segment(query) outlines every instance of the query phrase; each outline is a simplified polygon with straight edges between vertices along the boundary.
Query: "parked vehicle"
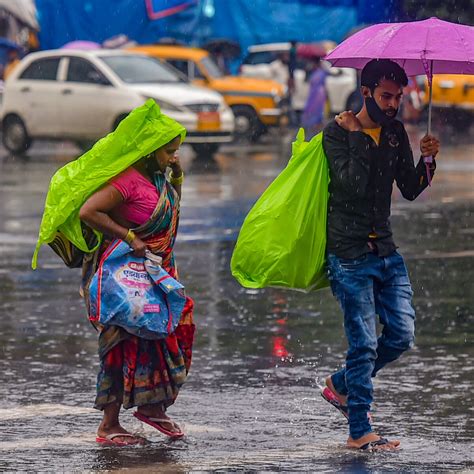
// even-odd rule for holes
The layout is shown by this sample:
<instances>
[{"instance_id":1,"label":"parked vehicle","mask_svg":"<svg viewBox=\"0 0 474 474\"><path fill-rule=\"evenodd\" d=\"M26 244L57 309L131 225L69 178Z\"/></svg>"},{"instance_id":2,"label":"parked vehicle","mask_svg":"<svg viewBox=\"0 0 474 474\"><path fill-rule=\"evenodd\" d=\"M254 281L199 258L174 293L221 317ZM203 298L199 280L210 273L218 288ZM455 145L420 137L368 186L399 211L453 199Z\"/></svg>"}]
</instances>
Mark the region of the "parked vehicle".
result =
<instances>
[{"instance_id":1,"label":"parked vehicle","mask_svg":"<svg viewBox=\"0 0 474 474\"><path fill-rule=\"evenodd\" d=\"M208 87L222 94L235 115L235 136L239 138L246 137L255 142L269 127L279 126L283 112L280 106L285 94L286 87L271 79L246 78L239 76L227 76L220 70L211 57L209 52L203 49L172 45L154 45L152 46L140 46L131 48L132 51L141 52L166 61L184 74L195 84Z\"/></svg>"},{"instance_id":2,"label":"parked vehicle","mask_svg":"<svg viewBox=\"0 0 474 474\"><path fill-rule=\"evenodd\" d=\"M465 130L469 128L474 120L474 75L441 74L433 76L432 93L432 98L433 110L435 114L440 112L444 115L446 119L453 122L458 130ZM424 97L426 107L429 100L427 77L423 76L425 93Z\"/></svg>"},{"instance_id":3,"label":"parked vehicle","mask_svg":"<svg viewBox=\"0 0 474 474\"><path fill-rule=\"evenodd\" d=\"M326 79L326 84L330 113L335 114L345 110L359 110L361 106L361 99L358 87L357 74L355 70L350 68L341 68L331 67L329 63L323 61L323 65L330 72ZM249 77L272 78L274 73L271 65L279 59L281 55L290 51L291 43L270 43L252 46L248 49L248 53L241 66L241 74ZM300 113L304 108L309 91L309 84L306 78L306 70L305 63L307 59L297 56L297 65L294 75L294 93L292 99L292 109Z\"/></svg>"},{"instance_id":4,"label":"parked vehicle","mask_svg":"<svg viewBox=\"0 0 474 474\"><path fill-rule=\"evenodd\" d=\"M33 53L24 58L6 82L1 113L3 128L3 143L8 150L15 153L26 152L34 139L70 139L84 147L115 129L119 122L133 109L149 98L154 98L164 112L184 125L188 132L186 140L198 151L215 152L220 143L231 141L234 128L234 116L221 95L215 92L189 84L178 75L174 69L150 57L119 50L104 50L89 51L69 50L55 50Z\"/></svg>"}]
</instances>

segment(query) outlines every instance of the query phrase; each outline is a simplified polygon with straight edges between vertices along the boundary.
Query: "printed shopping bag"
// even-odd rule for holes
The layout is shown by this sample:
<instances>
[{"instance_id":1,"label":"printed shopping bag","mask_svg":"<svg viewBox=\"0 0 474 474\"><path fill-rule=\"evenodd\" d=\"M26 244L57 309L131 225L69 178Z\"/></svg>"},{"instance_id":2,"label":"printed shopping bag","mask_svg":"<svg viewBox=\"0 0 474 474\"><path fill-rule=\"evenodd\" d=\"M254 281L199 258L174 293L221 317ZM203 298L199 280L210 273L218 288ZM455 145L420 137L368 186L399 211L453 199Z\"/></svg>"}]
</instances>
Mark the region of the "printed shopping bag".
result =
<instances>
[{"instance_id":1,"label":"printed shopping bag","mask_svg":"<svg viewBox=\"0 0 474 474\"><path fill-rule=\"evenodd\" d=\"M174 331L179 322L186 300L183 285L173 278L158 264L150 259L132 256L132 250L127 243L121 240L115 240L109 246L102 256L100 263L90 285L90 319L98 322L105 326L112 325L120 326L130 333L146 339L156 339L165 338Z\"/></svg>"}]
</instances>

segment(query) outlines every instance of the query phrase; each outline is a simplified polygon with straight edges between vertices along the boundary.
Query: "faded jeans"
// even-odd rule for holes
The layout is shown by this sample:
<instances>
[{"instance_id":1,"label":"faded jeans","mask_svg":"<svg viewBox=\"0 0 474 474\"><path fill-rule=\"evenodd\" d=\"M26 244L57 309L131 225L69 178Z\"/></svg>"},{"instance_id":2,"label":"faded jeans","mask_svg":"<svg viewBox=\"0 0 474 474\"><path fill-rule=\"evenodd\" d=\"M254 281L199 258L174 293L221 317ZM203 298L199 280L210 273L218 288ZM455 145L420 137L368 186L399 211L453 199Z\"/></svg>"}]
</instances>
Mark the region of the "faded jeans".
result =
<instances>
[{"instance_id":1,"label":"faded jeans","mask_svg":"<svg viewBox=\"0 0 474 474\"><path fill-rule=\"evenodd\" d=\"M415 313L411 303L412 291L404 260L396 250L387 257L380 257L372 252L354 259L341 259L332 254L327 255L328 275L333 293L339 302L344 313L344 324L348 345L345 367L331 376L334 387L339 394L348 396L349 430L352 438L357 439L372 431L368 415L373 398L373 387L371 378L386 364L395 360L405 351L414 345ZM376 315L383 326L381 335L377 339Z\"/></svg>"}]
</instances>

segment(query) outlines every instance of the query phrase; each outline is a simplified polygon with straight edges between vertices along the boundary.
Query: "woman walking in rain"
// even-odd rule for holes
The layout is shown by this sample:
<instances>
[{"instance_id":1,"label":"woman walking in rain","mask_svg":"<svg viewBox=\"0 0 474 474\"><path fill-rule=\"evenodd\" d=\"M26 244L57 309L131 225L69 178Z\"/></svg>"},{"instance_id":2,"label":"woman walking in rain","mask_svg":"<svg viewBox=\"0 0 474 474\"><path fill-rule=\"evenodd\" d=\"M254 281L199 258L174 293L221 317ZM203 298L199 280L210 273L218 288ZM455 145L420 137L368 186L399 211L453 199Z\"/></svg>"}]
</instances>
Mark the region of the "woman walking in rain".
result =
<instances>
[{"instance_id":1,"label":"woman walking in rain","mask_svg":"<svg viewBox=\"0 0 474 474\"><path fill-rule=\"evenodd\" d=\"M126 408L139 407L133 415L171 437L183 437L183 431L165 414L166 409L173 404L189 370L194 326L192 317L193 301L188 297L180 321L174 333L164 339L148 340L130 334L119 326L100 327L99 345L100 367L97 383L97 395L94 407L104 411L103 420L99 427L97 441L118 444L134 444L142 440L130 434L119 424L119 413L122 404ZM100 250L85 260L85 289L101 255L107 247L112 238L125 240L133 250L135 256L144 257L147 249L163 259L162 266L173 278L177 278L173 249L178 223L181 188L184 176L177 153L182 139L180 133L170 141L135 163L96 192L85 202L80 211L80 217L83 222L107 236ZM164 174L168 166L172 169L169 183ZM161 200L160 192L166 193Z\"/></svg>"},{"instance_id":2,"label":"woman walking in rain","mask_svg":"<svg viewBox=\"0 0 474 474\"><path fill-rule=\"evenodd\" d=\"M193 301L186 297L178 325L167 337L159 339L144 339L116 325L102 325L92 317L89 285L110 242L119 239L128 243L135 257L144 257L147 250L162 258L161 267L173 278L178 279L173 251L178 225L181 188L184 177L177 152L186 130L177 122L161 113L155 102L150 100L145 105L137 109L124 119L116 131L97 143L91 151L58 171L52 180L46 202L37 250L42 243L51 243L57 229L77 245L80 240L74 237L74 226L82 228L81 220L103 238L97 250L83 257L83 290L90 319L99 331L99 346L100 368L97 380L97 394L94 407L103 411L103 418L98 429L96 441L101 444L121 446L143 443L144 439L128 432L119 422L119 414L122 406L127 409L137 407L134 416L172 438L181 438L184 434L178 425L167 416L166 411L175 401L190 369L194 331L193 316ZM165 174L168 167L172 169L169 181ZM60 186L67 182L69 195ZM36 250L32 268L36 265Z\"/></svg>"}]
</instances>

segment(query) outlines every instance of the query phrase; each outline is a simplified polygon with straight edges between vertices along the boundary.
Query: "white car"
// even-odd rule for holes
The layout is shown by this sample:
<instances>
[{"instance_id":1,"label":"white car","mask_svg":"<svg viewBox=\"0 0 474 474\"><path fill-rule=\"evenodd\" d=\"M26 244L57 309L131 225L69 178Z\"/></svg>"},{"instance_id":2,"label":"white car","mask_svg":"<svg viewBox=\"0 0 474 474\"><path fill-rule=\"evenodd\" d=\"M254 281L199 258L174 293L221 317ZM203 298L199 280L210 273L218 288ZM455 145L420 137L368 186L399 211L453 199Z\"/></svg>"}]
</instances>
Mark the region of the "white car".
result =
<instances>
[{"instance_id":1,"label":"white car","mask_svg":"<svg viewBox=\"0 0 474 474\"><path fill-rule=\"evenodd\" d=\"M220 143L231 141L234 128L234 115L219 93L189 84L172 68L144 55L116 50L95 50L91 51L67 50L53 50L45 52L32 53L23 59L6 81L1 114L3 129L3 143L8 150L20 154L28 149L33 139L71 139L83 147L111 132L128 113L149 98L155 99L164 113L180 122L187 130L186 142L192 145L199 152L215 152Z\"/></svg>"},{"instance_id":2,"label":"white car","mask_svg":"<svg viewBox=\"0 0 474 474\"><path fill-rule=\"evenodd\" d=\"M361 103L360 94L358 88L356 70L349 68L337 68L324 61L322 66L327 68L329 73L326 79L326 88L329 102L330 112L334 114L346 110L359 110ZM288 53L291 47L290 43L271 43L267 44L249 46L248 53L241 66L240 71L243 76L256 77L279 80L284 82L284 74L275 74L278 58L283 53ZM295 89L292 99L292 108L300 113L304 108L309 92L309 84L306 80L306 72L304 68L304 60L297 58L297 67L294 73Z\"/></svg>"}]
</instances>

